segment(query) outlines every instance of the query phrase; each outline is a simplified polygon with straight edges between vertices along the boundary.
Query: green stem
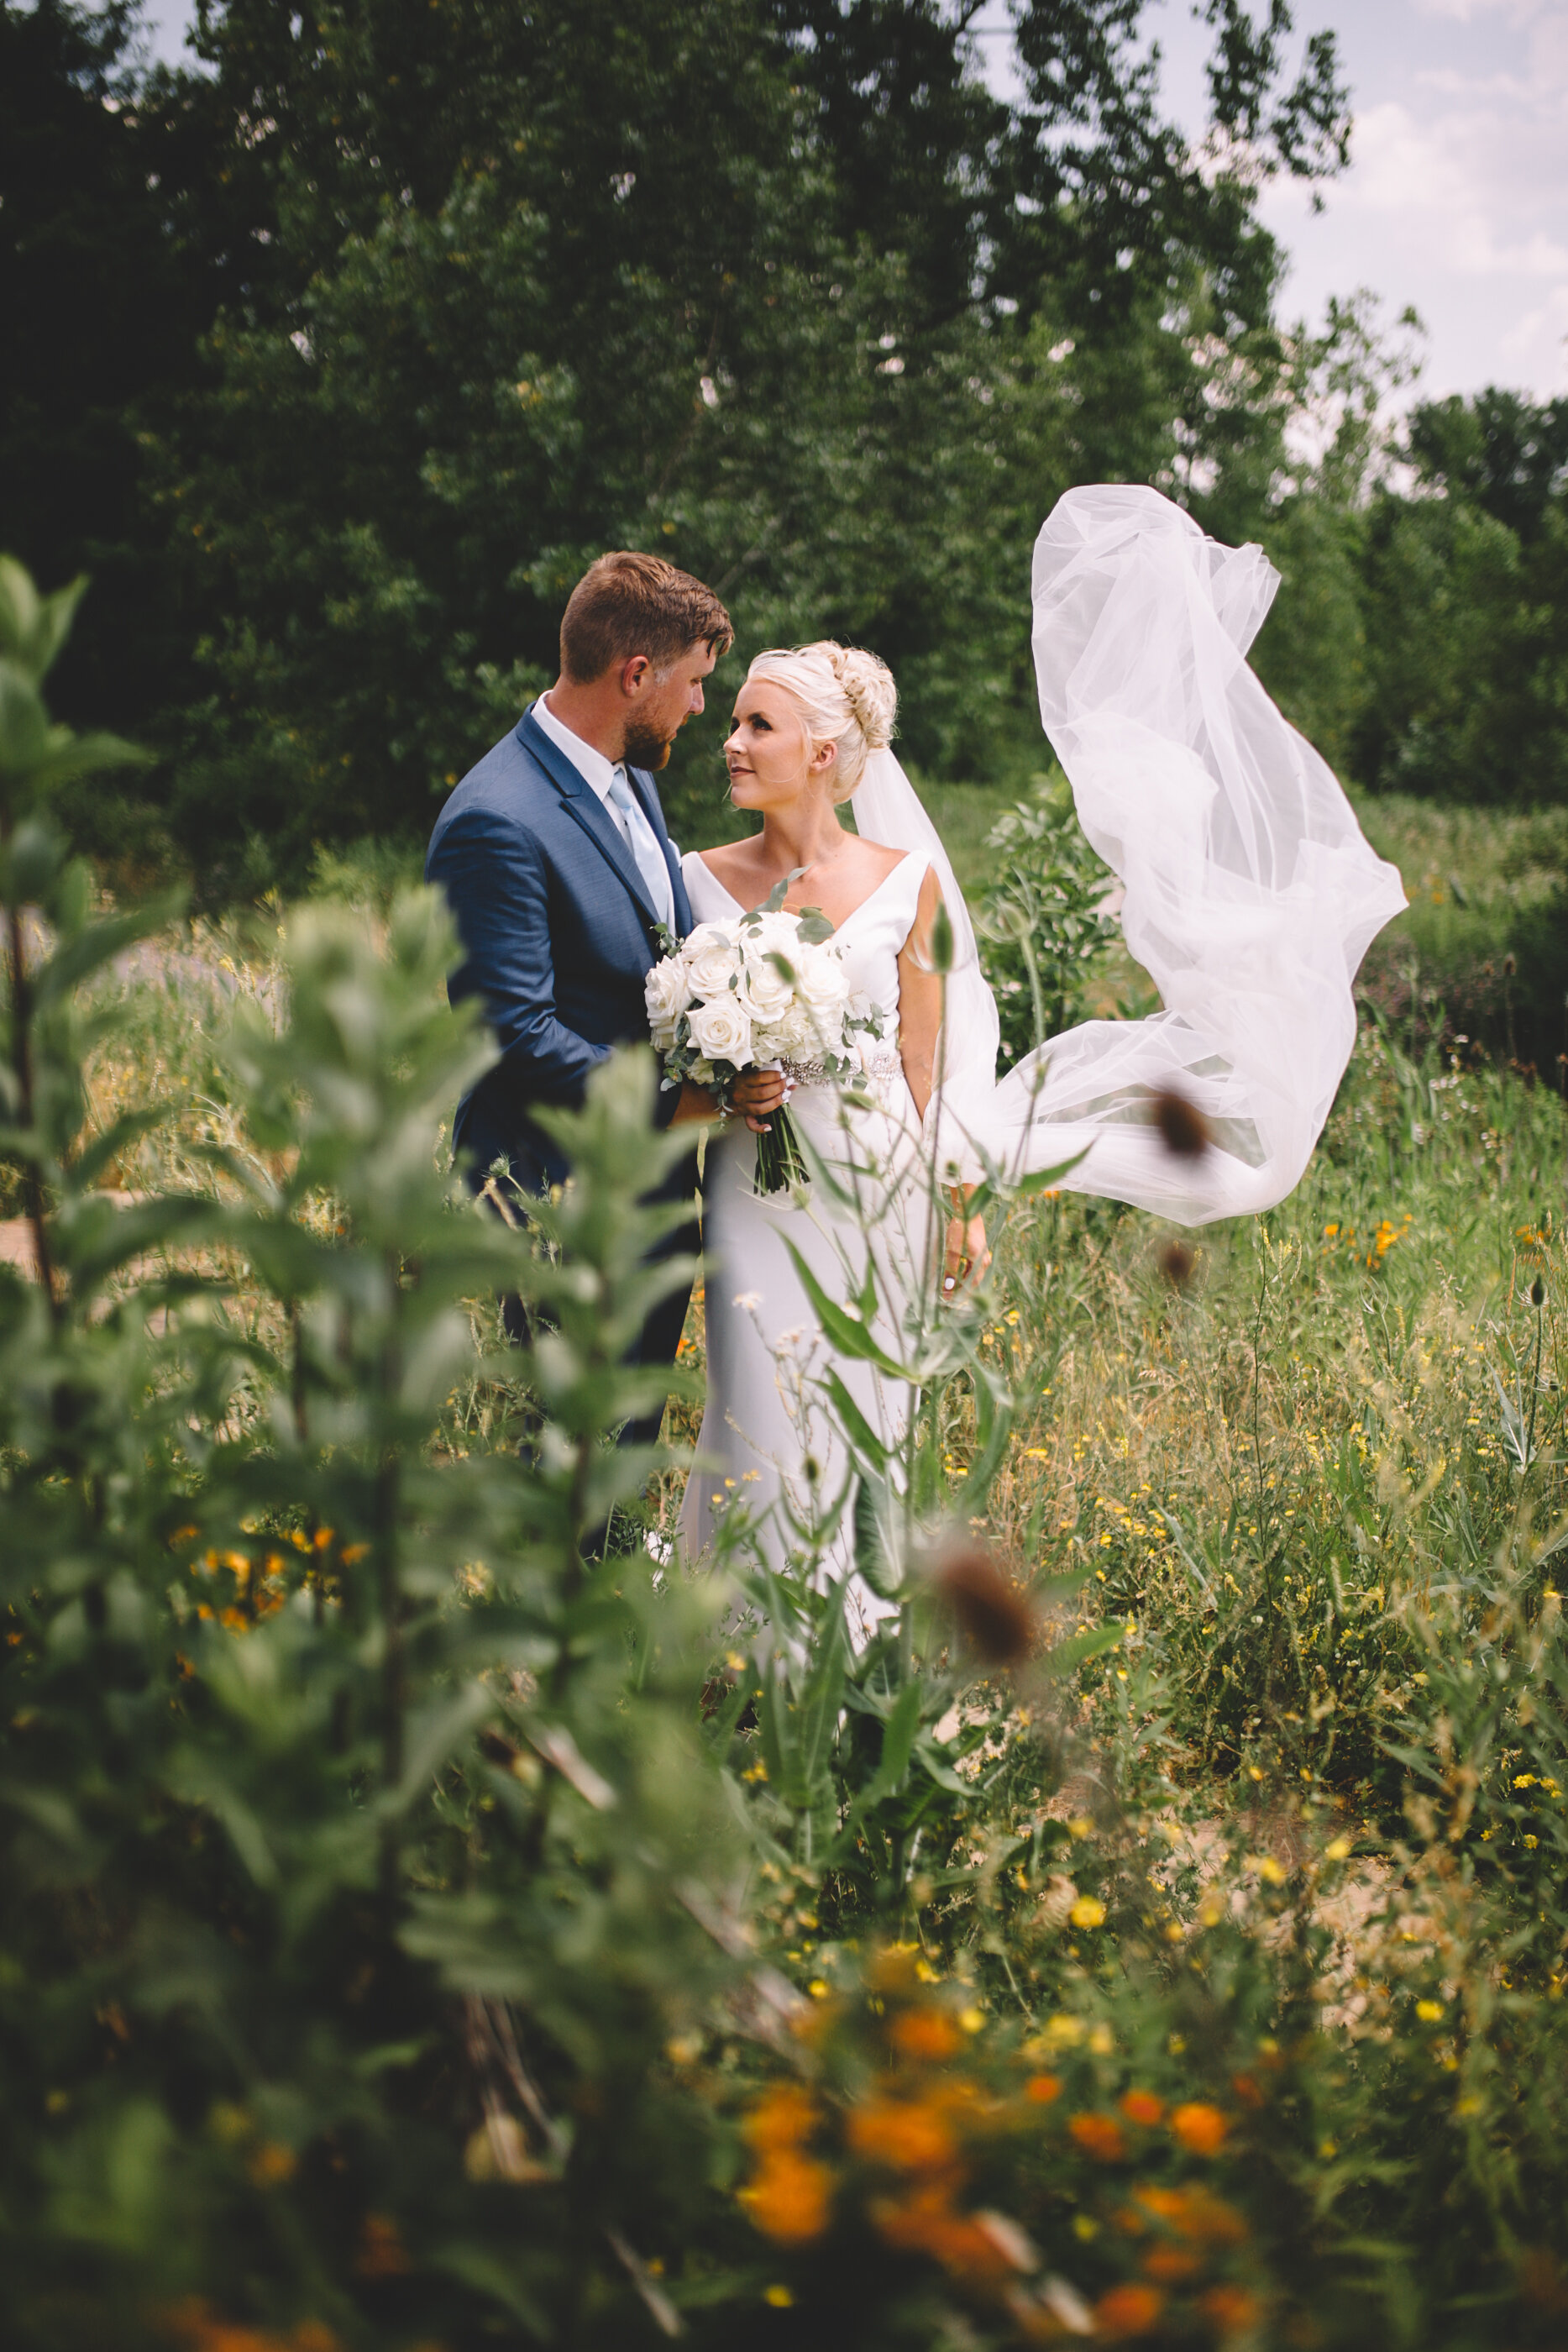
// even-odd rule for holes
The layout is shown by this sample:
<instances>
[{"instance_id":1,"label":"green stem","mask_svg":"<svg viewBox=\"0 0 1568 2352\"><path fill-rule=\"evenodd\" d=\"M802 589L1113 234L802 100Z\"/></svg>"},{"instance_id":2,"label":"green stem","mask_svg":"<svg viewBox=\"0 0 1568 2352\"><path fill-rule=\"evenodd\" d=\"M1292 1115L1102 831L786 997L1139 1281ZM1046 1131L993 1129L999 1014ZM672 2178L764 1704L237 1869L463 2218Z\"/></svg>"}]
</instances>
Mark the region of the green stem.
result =
<instances>
[{"instance_id":1,"label":"green stem","mask_svg":"<svg viewBox=\"0 0 1568 2352\"><path fill-rule=\"evenodd\" d=\"M809 1171L795 1128L786 1106L772 1113L768 1129L757 1138L756 1185L759 1193L775 1194L809 1182Z\"/></svg>"}]
</instances>

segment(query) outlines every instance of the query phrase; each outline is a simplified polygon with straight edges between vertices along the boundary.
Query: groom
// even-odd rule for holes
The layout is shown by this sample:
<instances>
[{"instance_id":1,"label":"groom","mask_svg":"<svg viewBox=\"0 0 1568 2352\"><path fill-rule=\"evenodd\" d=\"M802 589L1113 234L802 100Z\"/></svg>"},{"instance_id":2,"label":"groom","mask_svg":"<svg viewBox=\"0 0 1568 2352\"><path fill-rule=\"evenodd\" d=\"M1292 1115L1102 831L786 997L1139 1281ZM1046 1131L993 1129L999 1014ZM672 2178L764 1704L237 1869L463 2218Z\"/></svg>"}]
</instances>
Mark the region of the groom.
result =
<instances>
[{"instance_id":1,"label":"groom","mask_svg":"<svg viewBox=\"0 0 1568 2352\"><path fill-rule=\"evenodd\" d=\"M703 684L734 639L728 614L711 589L661 559L638 552L609 552L593 563L570 596L560 627L560 677L457 785L435 823L424 876L445 889L465 954L448 988L453 1003L477 994L503 1052L457 1107L453 1137L477 1187L499 1160L524 1193L545 1193L569 1173L565 1158L530 1117L535 1105L580 1106L589 1072L621 1043L649 1040L643 981L661 952L657 926L685 935L692 915L653 780L683 724L704 710ZM689 1299L683 1289L653 1311L632 1357L640 1364L673 1364ZM711 1118L714 1106L699 1088L660 1091L653 1117L660 1127ZM657 1189L656 1198L691 1197L696 1179L688 1159ZM695 1224L668 1238L658 1255L696 1251ZM628 1425L625 1442L656 1439L660 1414ZM506 1302L507 1331L523 1337L521 1302Z\"/></svg>"}]
</instances>

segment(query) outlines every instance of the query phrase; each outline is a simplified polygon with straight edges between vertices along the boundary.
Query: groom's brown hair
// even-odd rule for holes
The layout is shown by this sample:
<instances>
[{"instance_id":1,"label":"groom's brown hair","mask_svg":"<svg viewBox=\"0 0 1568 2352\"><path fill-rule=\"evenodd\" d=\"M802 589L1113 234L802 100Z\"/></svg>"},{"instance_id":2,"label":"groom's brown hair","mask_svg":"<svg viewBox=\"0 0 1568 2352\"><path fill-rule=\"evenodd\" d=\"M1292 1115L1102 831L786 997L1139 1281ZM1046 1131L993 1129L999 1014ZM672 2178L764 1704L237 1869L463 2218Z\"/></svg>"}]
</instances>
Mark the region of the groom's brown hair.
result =
<instances>
[{"instance_id":1,"label":"groom's brown hair","mask_svg":"<svg viewBox=\"0 0 1568 2352\"><path fill-rule=\"evenodd\" d=\"M559 626L562 673L576 683L591 683L612 667L642 654L658 671L666 670L696 642L706 642L717 660L733 644L734 629L719 597L701 582L655 555L622 551L605 553L592 564L572 592Z\"/></svg>"}]
</instances>

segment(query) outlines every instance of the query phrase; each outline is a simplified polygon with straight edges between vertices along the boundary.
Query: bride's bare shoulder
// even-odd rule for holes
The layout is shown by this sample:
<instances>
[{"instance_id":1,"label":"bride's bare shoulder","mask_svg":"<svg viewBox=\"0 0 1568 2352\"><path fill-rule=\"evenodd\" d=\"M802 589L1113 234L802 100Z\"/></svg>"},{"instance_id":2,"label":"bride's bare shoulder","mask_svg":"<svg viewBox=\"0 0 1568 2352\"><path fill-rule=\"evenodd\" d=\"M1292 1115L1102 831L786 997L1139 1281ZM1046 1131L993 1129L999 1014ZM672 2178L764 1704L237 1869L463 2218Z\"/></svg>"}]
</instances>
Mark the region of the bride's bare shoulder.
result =
<instances>
[{"instance_id":1,"label":"bride's bare shoulder","mask_svg":"<svg viewBox=\"0 0 1568 2352\"><path fill-rule=\"evenodd\" d=\"M858 851L862 875L874 885L879 884L904 859L905 852L863 837L858 837Z\"/></svg>"},{"instance_id":2,"label":"bride's bare shoulder","mask_svg":"<svg viewBox=\"0 0 1568 2352\"><path fill-rule=\"evenodd\" d=\"M745 878L745 853L750 846L748 841L721 845L687 852L686 856L705 867L727 889Z\"/></svg>"}]
</instances>

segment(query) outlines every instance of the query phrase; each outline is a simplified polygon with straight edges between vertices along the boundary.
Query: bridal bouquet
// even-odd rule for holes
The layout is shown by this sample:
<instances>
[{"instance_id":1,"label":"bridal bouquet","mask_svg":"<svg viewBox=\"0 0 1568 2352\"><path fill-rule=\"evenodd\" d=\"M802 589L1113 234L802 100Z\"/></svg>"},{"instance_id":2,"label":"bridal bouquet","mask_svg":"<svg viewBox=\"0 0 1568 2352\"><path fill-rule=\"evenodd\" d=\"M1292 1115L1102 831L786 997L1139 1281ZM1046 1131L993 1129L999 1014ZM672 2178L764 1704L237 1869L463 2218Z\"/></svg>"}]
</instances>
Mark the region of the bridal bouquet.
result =
<instances>
[{"instance_id":1,"label":"bridal bouquet","mask_svg":"<svg viewBox=\"0 0 1568 2352\"><path fill-rule=\"evenodd\" d=\"M799 1084L859 1076L862 1066L855 1045L859 1034L881 1037L881 1015L852 1006L841 953L826 918L814 908L791 915L770 904L732 920L704 923L667 953L648 974L645 992L653 1044L663 1057L664 1089L689 1080L712 1091L727 1115L736 1081L746 1069L773 1066ZM808 1169L786 1104L770 1114L769 1131L757 1136L758 1191L775 1193L808 1181Z\"/></svg>"}]
</instances>

